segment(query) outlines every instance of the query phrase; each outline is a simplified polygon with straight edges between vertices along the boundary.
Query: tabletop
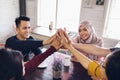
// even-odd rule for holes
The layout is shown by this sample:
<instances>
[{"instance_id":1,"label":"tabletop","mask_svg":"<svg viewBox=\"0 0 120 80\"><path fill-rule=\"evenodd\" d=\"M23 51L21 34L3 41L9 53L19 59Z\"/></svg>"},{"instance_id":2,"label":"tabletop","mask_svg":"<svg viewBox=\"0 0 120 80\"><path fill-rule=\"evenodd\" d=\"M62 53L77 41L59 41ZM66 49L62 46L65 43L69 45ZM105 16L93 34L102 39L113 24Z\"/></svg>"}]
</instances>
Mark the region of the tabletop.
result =
<instances>
[{"instance_id":1,"label":"tabletop","mask_svg":"<svg viewBox=\"0 0 120 80\"><path fill-rule=\"evenodd\" d=\"M39 68L37 69L31 74L25 77L25 80L56 80L54 79L53 78L53 71L52 67L55 56L56 56L60 59L61 59L63 63L65 58L65 57L69 55L58 53L60 52L55 52L55 53L48 57L44 62L47 63L47 67L44 69ZM92 80L88 74L86 69L82 67L82 65L80 63L76 62L70 61L69 70L67 71L63 70L65 69L64 66L62 67L61 80Z\"/></svg>"}]
</instances>

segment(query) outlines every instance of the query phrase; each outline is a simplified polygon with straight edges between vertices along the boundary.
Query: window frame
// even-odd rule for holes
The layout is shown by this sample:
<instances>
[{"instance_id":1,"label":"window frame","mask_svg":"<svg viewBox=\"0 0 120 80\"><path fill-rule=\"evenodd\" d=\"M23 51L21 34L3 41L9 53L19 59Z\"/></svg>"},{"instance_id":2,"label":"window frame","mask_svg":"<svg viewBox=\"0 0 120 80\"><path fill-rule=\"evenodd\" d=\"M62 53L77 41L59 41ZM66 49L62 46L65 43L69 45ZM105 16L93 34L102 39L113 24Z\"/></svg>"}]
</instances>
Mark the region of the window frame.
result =
<instances>
[{"instance_id":1,"label":"window frame","mask_svg":"<svg viewBox=\"0 0 120 80\"><path fill-rule=\"evenodd\" d=\"M103 33L103 37L116 40L120 40L120 36L116 36L119 34L118 31L116 35L114 30L114 32L113 33L113 29L115 30L115 29L114 28L116 27L112 27L113 28L112 29L110 29L111 27L108 26L111 24L109 24L110 22L108 21L112 20L114 20L109 17L111 17L111 14L112 10L111 10L114 3L114 1L112 0L110 0L108 3L106 15L105 23L104 27L105 25ZM118 19L119 18L114 18L114 19ZM119 20L120 22L120 17ZM113 25L115 25L114 23ZM111 30L112 30L111 32L110 30ZM114 22L115 22L116 21L114 21Z\"/></svg>"},{"instance_id":2,"label":"window frame","mask_svg":"<svg viewBox=\"0 0 120 80\"><path fill-rule=\"evenodd\" d=\"M78 10L79 14L78 12L78 17L75 18L78 18L76 24L75 22L76 25L74 31L73 29L67 31L72 31L73 30L73 32L77 32L78 30L80 18L80 13L81 9L82 5L81 7L82 1L80 0L81 1L77 0L80 2L81 2L78 8L79 8L79 12ZM57 5L56 9L55 20L53 24L55 25L53 27L56 29L61 27L57 27L59 26L58 23L58 18L57 20L58 16L58 11L57 13L58 5L57 7L58 3L58 0L56 0L56 7ZM37 26L38 26L42 27L40 26L45 27L49 27L49 25L52 20L48 22L50 23L49 24L45 26L43 25L41 25L39 24L40 20L39 21L40 18L39 13L40 11L38 7L37 12ZM40 0L38 1L38 5L36 6L40 6L40 5L39 1L42 1ZM72 25L67 24L68 27L69 25L70 26ZM66 26L65 26L64 26L61 28L66 27ZM68 23L70 23L69 21ZM73 23L72 22L72 24L73 24ZM73 27L74 26L72 26L72 27ZM68 28L69 30L69 27Z\"/></svg>"}]
</instances>

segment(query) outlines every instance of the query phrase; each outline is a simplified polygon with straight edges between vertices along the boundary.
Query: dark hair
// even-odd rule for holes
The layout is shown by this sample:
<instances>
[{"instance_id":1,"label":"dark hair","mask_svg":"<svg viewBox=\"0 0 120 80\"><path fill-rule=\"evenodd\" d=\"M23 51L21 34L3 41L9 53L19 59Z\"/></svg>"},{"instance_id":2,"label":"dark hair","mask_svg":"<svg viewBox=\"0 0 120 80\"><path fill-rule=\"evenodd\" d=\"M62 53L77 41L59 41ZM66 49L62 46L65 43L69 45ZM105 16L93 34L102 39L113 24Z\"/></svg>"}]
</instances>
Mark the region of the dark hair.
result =
<instances>
[{"instance_id":1,"label":"dark hair","mask_svg":"<svg viewBox=\"0 0 120 80\"><path fill-rule=\"evenodd\" d=\"M108 78L108 80L120 80L120 50L118 50L109 55L106 63L106 74Z\"/></svg>"},{"instance_id":2,"label":"dark hair","mask_svg":"<svg viewBox=\"0 0 120 80\"><path fill-rule=\"evenodd\" d=\"M15 20L16 27L20 27L19 26L21 22L21 20L26 21L30 21L30 18L26 16L19 16L21 17L17 17Z\"/></svg>"},{"instance_id":3,"label":"dark hair","mask_svg":"<svg viewBox=\"0 0 120 80\"><path fill-rule=\"evenodd\" d=\"M23 58L22 54L18 51L6 48L2 48L1 50L0 48L0 80L10 80L11 78L15 78L15 80L23 80L23 69L22 62Z\"/></svg>"}]
</instances>

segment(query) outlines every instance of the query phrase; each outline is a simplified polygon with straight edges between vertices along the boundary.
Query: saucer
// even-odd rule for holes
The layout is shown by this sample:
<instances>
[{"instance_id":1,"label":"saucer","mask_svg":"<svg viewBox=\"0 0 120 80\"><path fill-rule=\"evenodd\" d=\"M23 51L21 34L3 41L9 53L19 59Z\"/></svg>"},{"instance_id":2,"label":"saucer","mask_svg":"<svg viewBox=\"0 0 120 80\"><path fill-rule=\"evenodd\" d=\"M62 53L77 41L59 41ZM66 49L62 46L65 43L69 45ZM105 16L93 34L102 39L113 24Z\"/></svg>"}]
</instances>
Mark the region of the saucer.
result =
<instances>
[{"instance_id":1,"label":"saucer","mask_svg":"<svg viewBox=\"0 0 120 80\"><path fill-rule=\"evenodd\" d=\"M41 62L43 63L39 64L37 68L39 69L43 69L47 68L47 63L45 62Z\"/></svg>"}]
</instances>

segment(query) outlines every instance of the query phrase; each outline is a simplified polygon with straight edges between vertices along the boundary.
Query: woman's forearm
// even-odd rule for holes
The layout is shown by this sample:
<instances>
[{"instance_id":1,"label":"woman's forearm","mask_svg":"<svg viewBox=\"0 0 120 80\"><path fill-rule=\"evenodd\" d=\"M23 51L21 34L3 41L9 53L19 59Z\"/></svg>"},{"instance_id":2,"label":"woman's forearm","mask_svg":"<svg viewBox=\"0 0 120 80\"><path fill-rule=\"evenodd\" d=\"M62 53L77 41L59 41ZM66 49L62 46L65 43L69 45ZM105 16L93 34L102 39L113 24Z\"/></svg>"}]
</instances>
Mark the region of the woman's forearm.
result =
<instances>
[{"instance_id":1,"label":"woman's forearm","mask_svg":"<svg viewBox=\"0 0 120 80\"><path fill-rule=\"evenodd\" d=\"M73 44L72 43L73 47L86 53L95 55L100 56L105 56L110 53L110 50L106 48L99 47L92 44Z\"/></svg>"},{"instance_id":2,"label":"woman's forearm","mask_svg":"<svg viewBox=\"0 0 120 80\"><path fill-rule=\"evenodd\" d=\"M73 45L69 46L68 48L72 55L73 54L75 56L78 61L82 64L85 69L88 69L88 66L91 61L92 63L92 60L91 60L78 51L73 47L71 46Z\"/></svg>"},{"instance_id":3,"label":"woman's forearm","mask_svg":"<svg viewBox=\"0 0 120 80\"><path fill-rule=\"evenodd\" d=\"M88 70L88 73L90 76L95 76L99 78L102 79L106 77L103 74L101 74L101 70L104 70L105 69L100 67L100 65L97 62L91 60L75 49L76 49L73 47L72 46L68 47L69 50L77 59L86 70ZM103 72L102 73L103 73Z\"/></svg>"}]
</instances>

